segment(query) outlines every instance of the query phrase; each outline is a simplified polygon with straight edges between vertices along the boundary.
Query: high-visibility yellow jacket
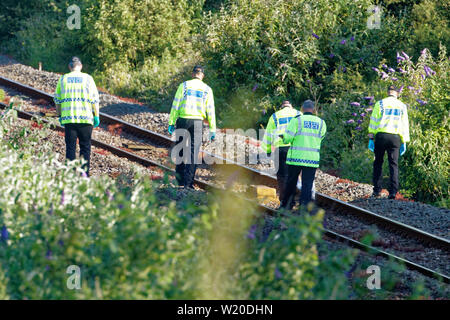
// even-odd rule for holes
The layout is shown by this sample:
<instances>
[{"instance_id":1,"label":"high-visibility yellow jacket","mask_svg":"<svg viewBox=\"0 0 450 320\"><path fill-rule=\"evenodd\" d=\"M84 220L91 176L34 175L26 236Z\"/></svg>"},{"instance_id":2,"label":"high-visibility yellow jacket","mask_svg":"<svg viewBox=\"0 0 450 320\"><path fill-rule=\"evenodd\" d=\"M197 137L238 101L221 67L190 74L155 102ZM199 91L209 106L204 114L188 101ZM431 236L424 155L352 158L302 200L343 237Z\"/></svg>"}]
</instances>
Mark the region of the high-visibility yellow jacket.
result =
<instances>
[{"instance_id":1,"label":"high-visibility yellow jacket","mask_svg":"<svg viewBox=\"0 0 450 320\"><path fill-rule=\"evenodd\" d=\"M407 109L406 105L396 98L392 96L390 96L377 102L375 105L370 118L369 129L369 133L376 135L376 133L381 132L394 134L398 134L400 136L402 143L408 142L410 141Z\"/></svg>"},{"instance_id":2,"label":"high-visibility yellow jacket","mask_svg":"<svg viewBox=\"0 0 450 320\"><path fill-rule=\"evenodd\" d=\"M284 143L290 143L291 145L288 152L286 163L290 165L294 165L319 168L321 142L325 136L327 129L325 121L318 117L310 113L306 113L303 115L297 116L291 120L283 136Z\"/></svg>"},{"instance_id":3,"label":"high-visibility yellow jacket","mask_svg":"<svg viewBox=\"0 0 450 320\"><path fill-rule=\"evenodd\" d=\"M93 79L90 75L77 71L73 71L62 76L59 78L54 96L54 103L61 105L61 124L76 123L83 123L94 124L93 117L95 116L99 116L99 96L97 88Z\"/></svg>"},{"instance_id":4,"label":"high-visibility yellow jacket","mask_svg":"<svg viewBox=\"0 0 450 320\"><path fill-rule=\"evenodd\" d=\"M274 113L270 118L267 125L263 139L262 143L262 147L264 151L268 153L272 151L272 147L273 145L275 148L288 146L291 144L287 144L278 136L284 134L285 131L291 119L298 115L302 114L301 112L291 107L286 107Z\"/></svg>"},{"instance_id":5,"label":"high-visibility yellow jacket","mask_svg":"<svg viewBox=\"0 0 450 320\"><path fill-rule=\"evenodd\" d=\"M216 131L216 124L214 100L213 92L211 88L202 81L198 79L193 79L180 84L179 86L172 104L169 120L169 125L175 125L178 118L197 119L207 119L208 121L211 133Z\"/></svg>"}]
</instances>

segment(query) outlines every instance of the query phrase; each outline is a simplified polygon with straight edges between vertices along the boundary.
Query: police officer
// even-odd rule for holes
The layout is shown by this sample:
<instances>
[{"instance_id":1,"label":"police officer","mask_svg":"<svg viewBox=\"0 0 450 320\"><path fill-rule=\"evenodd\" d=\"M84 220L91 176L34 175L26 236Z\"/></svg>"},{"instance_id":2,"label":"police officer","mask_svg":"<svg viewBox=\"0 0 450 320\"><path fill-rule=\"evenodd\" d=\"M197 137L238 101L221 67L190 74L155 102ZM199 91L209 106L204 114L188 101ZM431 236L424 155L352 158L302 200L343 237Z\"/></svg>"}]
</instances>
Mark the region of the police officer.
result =
<instances>
[{"instance_id":1,"label":"police officer","mask_svg":"<svg viewBox=\"0 0 450 320\"><path fill-rule=\"evenodd\" d=\"M99 95L94 80L90 75L81 72L83 66L81 60L77 57L73 57L68 65L70 72L61 76L58 82L54 96L54 100L61 125L65 126L66 159L73 160L76 158L76 143L78 138L80 149L80 156L84 158L87 162L83 167L83 169L89 177L91 144L91 139L93 127L97 127L100 123L99 116Z\"/></svg>"},{"instance_id":2,"label":"police officer","mask_svg":"<svg viewBox=\"0 0 450 320\"><path fill-rule=\"evenodd\" d=\"M262 146L263 150L270 156L273 147L279 150L274 150L276 153L276 157L275 161L278 166L277 177L279 196L281 200L284 195L286 187L288 175L288 168L286 162L287 155L290 144L286 143L280 138L284 133L291 119L301 114L302 113L294 108L288 100L282 102L281 109L273 114L270 118L267 125L263 139Z\"/></svg>"},{"instance_id":3,"label":"police officer","mask_svg":"<svg viewBox=\"0 0 450 320\"><path fill-rule=\"evenodd\" d=\"M298 115L291 120L283 136L283 142L291 144L287 156L286 162L288 166L288 177L286 191L281 201L280 208L292 209L299 174L302 173L302 188L300 201L301 205L307 205L311 200L311 192L315 176L316 169L319 167L321 143L325 136L327 129L325 121L314 115L315 109L314 103L310 99L303 103L302 107L303 115Z\"/></svg>"},{"instance_id":4,"label":"police officer","mask_svg":"<svg viewBox=\"0 0 450 320\"><path fill-rule=\"evenodd\" d=\"M194 67L192 74L193 79L186 81L179 85L178 89L174 98L170 115L168 132L172 135L176 126L176 138L177 144L182 142L184 147L177 156L176 165L177 180L179 185L188 188L193 188L193 185L200 146L202 142L202 123L204 119L208 120L211 141L215 139L216 124L215 113L214 98L212 89L202 81L204 77L204 68L198 65ZM184 151L191 150L188 152Z\"/></svg>"},{"instance_id":5,"label":"police officer","mask_svg":"<svg viewBox=\"0 0 450 320\"><path fill-rule=\"evenodd\" d=\"M388 97L381 100L376 103L372 112L369 125L369 149L375 153L375 158L373 166L373 196L378 197L382 188L382 168L385 152L387 152L390 172L390 178L389 199L395 199L399 187L398 176L398 162L399 154L403 155L406 150L406 142L410 141L409 132L409 125L406 105L398 99L399 91L393 86L389 86L388 91Z\"/></svg>"}]
</instances>

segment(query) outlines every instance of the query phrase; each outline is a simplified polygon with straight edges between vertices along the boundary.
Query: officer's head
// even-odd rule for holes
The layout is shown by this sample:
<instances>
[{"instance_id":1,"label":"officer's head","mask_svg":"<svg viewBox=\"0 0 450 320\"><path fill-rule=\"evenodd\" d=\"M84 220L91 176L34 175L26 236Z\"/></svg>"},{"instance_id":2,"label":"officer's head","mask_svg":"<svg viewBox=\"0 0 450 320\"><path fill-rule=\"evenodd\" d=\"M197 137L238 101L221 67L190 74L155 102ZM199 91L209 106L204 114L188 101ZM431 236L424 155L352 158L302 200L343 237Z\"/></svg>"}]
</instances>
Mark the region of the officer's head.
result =
<instances>
[{"instance_id":1,"label":"officer's head","mask_svg":"<svg viewBox=\"0 0 450 320\"><path fill-rule=\"evenodd\" d=\"M204 76L204 70L203 66L199 65L196 65L193 69L192 73L192 77L195 78L202 80L203 80Z\"/></svg>"},{"instance_id":2,"label":"officer's head","mask_svg":"<svg viewBox=\"0 0 450 320\"><path fill-rule=\"evenodd\" d=\"M288 107L293 108L292 103L291 105L290 101L286 100L282 102L281 107L282 108Z\"/></svg>"},{"instance_id":3,"label":"officer's head","mask_svg":"<svg viewBox=\"0 0 450 320\"><path fill-rule=\"evenodd\" d=\"M399 94L399 90L395 87L396 86L390 85L387 90L388 91L388 95L391 96L395 96L393 97L398 98Z\"/></svg>"},{"instance_id":4,"label":"officer's head","mask_svg":"<svg viewBox=\"0 0 450 320\"><path fill-rule=\"evenodd\" d=\"M71 71L81 71L82 67L82 63L81 61L78 57L74 56L75 57L72 57L70 61L68 66Z\"/></svg>"},{"instance_id":5,"label":"officer's head","mask_svg":"<svg viewBox=\"0 0 450 320\"><path fill-rule=\"evenodd\" d=\"M314 102L308 99L308 100L305 101L302 106L302 111L303 113L307 112L314 113L315 111L315 106Z\"/></svg>"}]
</instances>

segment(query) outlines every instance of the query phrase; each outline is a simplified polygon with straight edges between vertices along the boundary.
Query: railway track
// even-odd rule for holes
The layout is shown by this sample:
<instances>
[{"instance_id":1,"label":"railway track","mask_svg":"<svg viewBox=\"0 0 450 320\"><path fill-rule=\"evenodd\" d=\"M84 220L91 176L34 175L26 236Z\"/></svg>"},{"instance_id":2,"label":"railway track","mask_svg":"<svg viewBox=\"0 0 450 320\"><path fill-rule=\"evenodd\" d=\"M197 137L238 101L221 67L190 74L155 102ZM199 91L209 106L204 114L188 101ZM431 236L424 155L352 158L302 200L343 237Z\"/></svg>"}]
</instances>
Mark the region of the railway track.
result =
<instances>
[{"instance_id":1,"label":"railway track","mask_svg":"<svg viewBox=\"0 0 450 320\"><path fill-rule=\"evenodd\" d=\"M366 220L370 223L380 224L388 228L422 241L430 245L436 246L449 252L450 246L449 240L382 216L320 193L316 194L316 202L321 206L336 211L342 211ZM450 283L450 279L448 276L390 253L365 244L333 231L325 229L324 236L347 244L361 250L368 251L376 255L404 263L408 268L418 271L427 276L441 278L445 283ZM144 129L101 112L100 116L102 122L121 125L125 131L129 132L158 144L169 148L173 146L175 142L166 136ZM144 166L149 167L157 167L174 174L174 170L159 163L114 146L109 145L101 141L93 139L92 144L97 147L108 151L117 156L126 158L131 161L139 163ZM224 159L219 157L219 159L230 165L235 177L244 174L248 176L252 182L256 181L272 186L276 185L276 179L257 170L240 165L230 160ZM0 77L0 84L10 87L27 95L53 103L53 97L46 93L8 79ZM199 188L223 193L223 189L201 180L195 179L195 183ZM258 211L263 214L275 215L280 213L274 209L258 204ZM19 117L26 119L32 119L34 115L28 112L18 110ZM56 126L56 130L63 131L64 127ZM208 154L211 158L216 156ZM1 107L6 107L3 103ZM44 119L43 122L49 122Z\"/></svg>"}]
</instances>

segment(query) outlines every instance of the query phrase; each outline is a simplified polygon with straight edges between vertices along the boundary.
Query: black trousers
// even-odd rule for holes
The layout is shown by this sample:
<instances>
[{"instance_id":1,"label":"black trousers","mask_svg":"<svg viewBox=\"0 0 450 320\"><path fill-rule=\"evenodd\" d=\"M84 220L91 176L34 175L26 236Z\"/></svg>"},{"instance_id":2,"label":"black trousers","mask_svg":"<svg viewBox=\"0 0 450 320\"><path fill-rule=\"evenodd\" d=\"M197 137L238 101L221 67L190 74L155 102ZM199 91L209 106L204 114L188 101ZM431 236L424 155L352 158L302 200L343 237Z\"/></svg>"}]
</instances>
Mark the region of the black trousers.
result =
<instances>
[{"instance_id":1,"label":"black trousers","mask_svg":"<svg viewBox=\"0 0 450 320\"><path fill-rule=\"evenodd\" d=\"M76 158L76 145L77 139L79 140L80 152L80 157L82 157L88 162L83 167L83 169L89 177L90 161L91 145L91 141L93 126L89 124L79 124L73 123L64 125L65 129L66 159L73 160Z\"/></svg>"},{"instance_id":2,"label":"black trousers","mask_svg":"<svg viewBox=\"0 0 450 320\"><path fill-rule=\"evenodd\" d=\"M382 168L384 157L385 151L388 155L389 168L390 174L390 180L389 195L395 195L398 191L399 186L398 177L398 165L399 151L401 144L401 140L399 135L386 133L377 133L375 137L375 149L374 147L375 159L373 165L373 178L374 192L377 193L381 191L382 187Z\"/></svg>"},{"instance_id":3,"label":"black trousers","mask_svg":"<svg viewBox=\"0 0 450 320\"><path fill-rule=\"evenodd\" d=\"M288 178L287 182L286 189L284 196L281 200L281 204L280 207L287 209L292 209L297 188L296 189L299 174L302 173L302 188L300 200L301 205L306 205L312 201L312 188L315 177L316 170L317 168L302 166L292 165L288 165Z\"/></svg>"},{"instance_id":4,"label":"black trousers","mask_svg":"<svg viewBox=\"0 0 450 320\"><path fill-rule=\"evenodd\" d=\"M275 160L278 164L277 179L279 195L279 200L283 199L285 192L287 184L288 178L288 165L286 164L287 154L289 149L289 145L285 147L279 147L276 156Z\"/></svg>"},{"instance_id":5,"label":"black trousers","mask_svg":"<svg viewBox=\"0 0 450 320\"><path fill-rule=\"evenodd\" d=\"M176 157L179 157L177 161L182 163L176 164L176 177L179 185L192 189L197 166L199 150L202 143L202 133L203 121L198 119L189 119L179 118L176 123L176 127L177 131L175 132L177 145L180 147L179 152L176 152ZM180 129L186 129L184 130L178 130Z\"/></svg>"}]
</instances>

